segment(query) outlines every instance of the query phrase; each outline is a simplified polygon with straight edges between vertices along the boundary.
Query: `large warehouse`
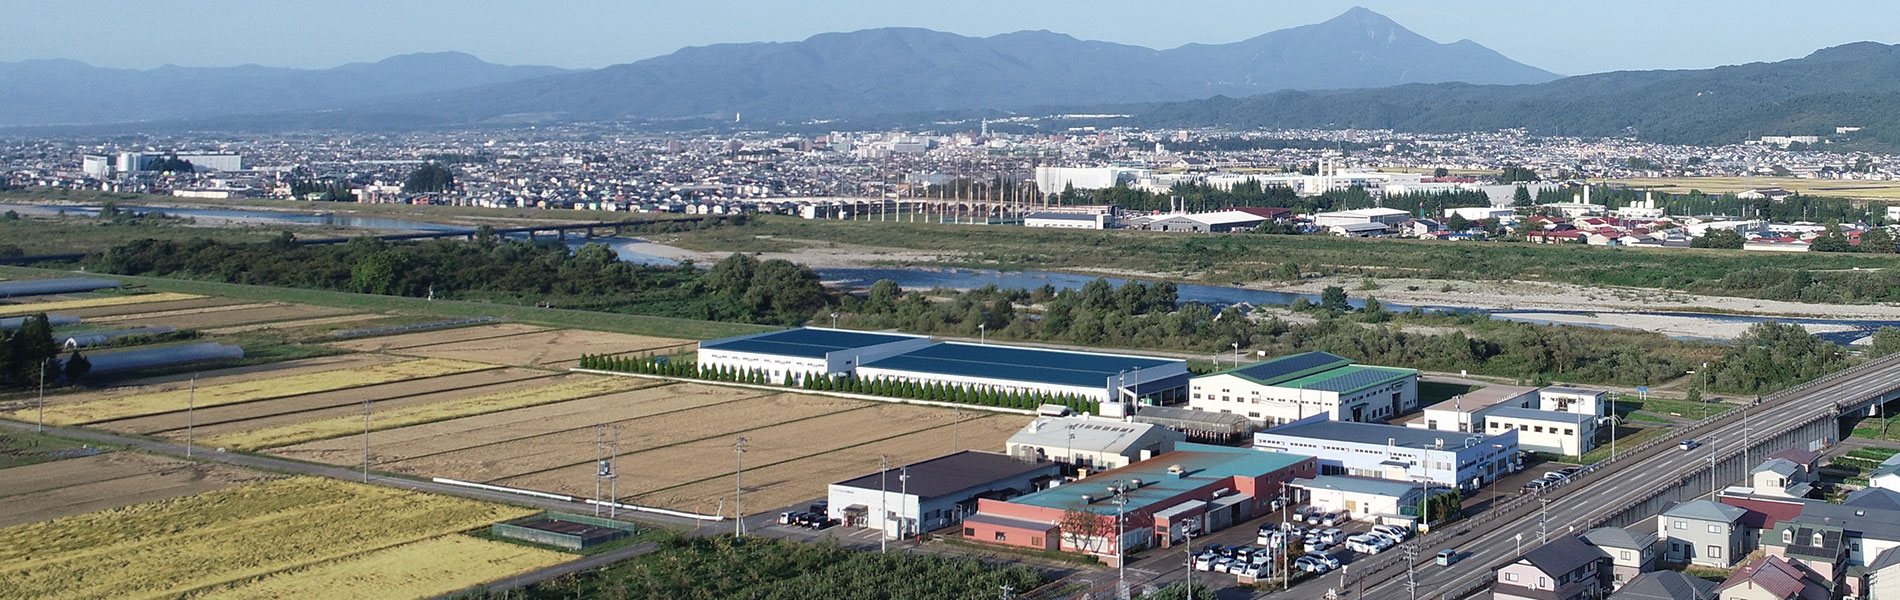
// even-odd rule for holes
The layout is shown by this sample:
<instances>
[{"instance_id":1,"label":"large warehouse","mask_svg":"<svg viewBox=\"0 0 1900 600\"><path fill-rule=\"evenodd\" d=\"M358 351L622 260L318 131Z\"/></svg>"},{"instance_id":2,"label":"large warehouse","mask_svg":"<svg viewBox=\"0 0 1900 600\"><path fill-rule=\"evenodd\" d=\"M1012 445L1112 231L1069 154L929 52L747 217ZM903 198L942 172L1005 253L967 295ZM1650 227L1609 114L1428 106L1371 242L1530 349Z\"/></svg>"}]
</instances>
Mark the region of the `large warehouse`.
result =
<instances>
[{"instance_id":1,"label":"large warehouse","mask_svg":"<svg viewBox=\"0 0 1900 600\"><path fill-rule=\"evenodd\" d=\"M737 369L760 369L766 371L776 383L788 374L799 380L810 374L849 374L865 362L928 346L932 343L928 337L900 334L878 333L808 327L706 341L699 344L697 355L698 364L707 367L725 367Z\"/></svg>"},{"instance_id":2,"label":"large warehouse","mask_svg":"<svg viewBox=\"0 0 1900 600\"><path fill-rule=\"evenodd\" d=\"M1059 476L1060 466L1054 463L1024 462L1003 454L966 450L925 461L887 469L830 485L828 491L828 516L842 520L849 526L881 529L888 538L900 538L957 524L966 515L974 513L979 498L1006 499L1035 491Z\"/></svg>"},{"instance_id":3,"label":"large warehouse","mask_svg":"<svg viewBox=\"0 0 1900 600\"><path fill-rule=\"evenodd\" d=\"M947 342L863 362L857 369L858 376L866 378L950 383L997 390L1073 395L1104 402L1104 414L1120 415L1108 406L1113 399L1151 398L1164 405L1182 395L1191 376L1184 360L1007 346Z\"/></svg>"},{"instance_id":4,"label":"large warehouse","mask_svg":"<svg viewBox=\"0 0 1900 600\"><path fill-rule=\"evenodd\" d=\"M1341 421L1383 421L1417 409L1417 370L1355 365L1351 360L1325 352L1308 352L1273 359L1194 378L1190 382L1188 407L1196 410L1243 415L1263 426L1285 424L1319 414Z\"/></svg>"}]
</instances>

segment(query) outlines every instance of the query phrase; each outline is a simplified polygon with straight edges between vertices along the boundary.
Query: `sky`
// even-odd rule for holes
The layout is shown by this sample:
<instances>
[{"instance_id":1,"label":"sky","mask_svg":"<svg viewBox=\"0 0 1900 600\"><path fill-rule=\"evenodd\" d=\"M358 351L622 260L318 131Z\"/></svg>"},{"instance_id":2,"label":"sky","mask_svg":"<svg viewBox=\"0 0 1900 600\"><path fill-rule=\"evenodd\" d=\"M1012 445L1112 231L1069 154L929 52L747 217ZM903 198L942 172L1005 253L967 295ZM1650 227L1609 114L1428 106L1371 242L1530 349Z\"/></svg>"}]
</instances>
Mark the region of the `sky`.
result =
<instances>
[{"instance_id":1,"label":"sky","mask_svg":"<svg viewBox=\"0 0 1900 600\"><path fill-rule=\"evenodd\" d=\"M1026 29L1046 29L1078 37L1165 49L1188 43L1223 43L1331 18L1356 5L1366 6L1439 43L1468 38L1519 61L1564 75L1633 69L1696 68L1801 57L1816 49L1856 41L1900 42L1900 3L1889 0L1814 0L1794 6L1784 0L1173 0L960 0L944 2L889 0L595 0L178 0L155 4L146 0L90 0L80 3L33 0L0 0L9 25L0 60L73 59L99 66L142 69L165 65L200 66L263 65L318 69L414 52L463 51L495 63L594 68L666 54L683 47L728 42L795 41L817 33L909 25L980 37Z\"/></svg>"}]
</instances>

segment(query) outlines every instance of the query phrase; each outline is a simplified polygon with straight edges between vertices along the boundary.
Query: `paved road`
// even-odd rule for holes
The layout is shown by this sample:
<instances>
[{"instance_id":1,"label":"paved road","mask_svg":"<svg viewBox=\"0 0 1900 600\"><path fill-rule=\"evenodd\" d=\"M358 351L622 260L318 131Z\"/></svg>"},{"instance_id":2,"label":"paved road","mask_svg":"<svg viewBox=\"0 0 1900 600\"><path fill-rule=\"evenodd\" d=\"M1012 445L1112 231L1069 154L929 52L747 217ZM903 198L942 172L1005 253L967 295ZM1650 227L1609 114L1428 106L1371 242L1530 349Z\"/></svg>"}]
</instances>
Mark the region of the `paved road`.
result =
<instances>
[{"instance_id":1,"label":"paved road","mask_svg":"<svg viewBox=\"0 0 1900 600\"><path fill-rule=\"evenodd\" d=\"M1692 451L1681 451L1672 444L1663 444L1644 456L1626 457L1576 483L1566 486L1547 503L1548 533L1553 536L1573 530L1580 532L1606 517L1612 511L1662 485L1671 484L1708 465L1711 456L1726 456L1742 451L1746 435L1754 439L1835 411L1836 402L1848 406L1900 388L1900 355L1868 363L1836 379L1818 381L1810 387L1765 398L1762 405L1744 409L1693 434L1704 446ZM1531 510L1520 518L1471 527L1467 533L1421 551L1417 572L1421 598L1450 594L1487 577L1492 568L1517 555L1520 533L1524 550L1538 545L1540 510ZM1394 569L1364 583L1362 598L1408 598L1403 569ZM1430 563L1431 555L1442 547L1457 547L1464 559L1449 569ZM1271 598L1321 598L1325 585L1307 585Z\"/></svg>"}]
</instances>

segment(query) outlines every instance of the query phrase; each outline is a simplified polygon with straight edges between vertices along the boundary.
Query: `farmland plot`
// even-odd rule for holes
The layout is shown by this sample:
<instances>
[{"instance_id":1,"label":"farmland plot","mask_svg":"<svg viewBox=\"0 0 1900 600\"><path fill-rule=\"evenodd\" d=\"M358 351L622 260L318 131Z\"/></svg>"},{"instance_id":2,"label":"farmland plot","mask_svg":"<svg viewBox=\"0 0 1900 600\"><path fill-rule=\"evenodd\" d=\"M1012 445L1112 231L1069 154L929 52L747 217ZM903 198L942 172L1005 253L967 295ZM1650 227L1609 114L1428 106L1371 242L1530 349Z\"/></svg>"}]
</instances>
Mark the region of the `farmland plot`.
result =
<instances>
[{"instance_id":1,"label":"farmland plot","mask_svg":"<svg viewBox=\"0 0 1900 600\"><path fill-rule=\"evenodd\" d=\"M86 319L85 323L94 324L121 323L126 321L155 319L169 317L182 317L232 311L241 311L272 307L277 305L269 302L258 303L228 303L208 304L204 306L175 308L152 306L153 310L137 311L119 311L109 315L104 315Z\"/></svg>"},{"instance_id":2,"label":"farmland plot","mask_svg":"<svg viewBox=\"0 0 1900 600\"><path fill-rule=\"evenodd\" d=\"M153 293L145 294L110 296L17 304L0 304L0 317L26 315L78 309L199 299L204 297L199 295L178 293Z\"/></svg>"},{"instance_id":3,"label":"farmland plot","mask_svg":"<svg viewBox=\"0 0 1900 600\"><path fill-rule=\"evenodd\" d=\"M380 430L453 419L461 417L565 401L623 391L658 384L654 381L617 377L597 377L577 376L556 384L486 392L428 403L414 404L371 411L367 424L355 414L217 435L207 440L207 444L247 450L282 446L349 435L365 429Z\"/></svg>"},{"instance_id":4,"label":"farmland plot","mask_svg":"<svg viewBox=\"0 0 1900 600\"><path fill-rule=\"evenodd\" d=\"M747 467L744 477L746 506L754 507L752 512L770 510L824 496L828 484L875 471L880 454L891 454L891 464L905 464L944 455L959 449L1001 451L1007 439L1030 420L1026 417L1007 415L976 417L966 414L965 420L954 428L940 425L927 430L773 464L754 462L754 452L747 452ZM711 512L723 498L729 505L733 491L732 469L724 469L722 474L689 484L627 498L623 492L623 502L697 512ZM625 492L628 478L622 477L621 488ZM622 466L622 473L634 472Z\"/></svg>"},{"instance_id":5,"label":"farmland plot","mask_svg":"<svg viewBox=\"0 0 1900 600\"><path fill-rule=\"evenodd\" d=\"M288 304L275 304L252 308L156 317L128 318L118 322L130 326L156 326L167 325L183 329L197 329L256 323L312 318L353 312L346 309Z\"/></svg>"},{"instance_id":6,"label":"farmland plot","mask_svg":"<svg viewBox=\"0 0 1900 600\"><path fill-rule=\"evenodd\" d=\"M439 596L510 575L564 562L575 557L564 553L460 535L449 535L274 574L258 580L192 597L197 600L300 600L330 596L341 590L349 590L350 597L359 600L404 600Z\"/></svg>"},{"instance_id":7,"label":"farmland plot","mask_svg":"<svg viewBox=\"0 0 1900 600\"><path fill-rule=\"evenodd\" d=\"M192 405L207 407L358 387L376 384L497 368L489 364L437 359L424 359L376 365L364 368L323 371L290 376L209 386L199 386L195 393L190 390L175 390L46 407L45 421L52 424L81 424L183 410ZM33 417L27 409L10 414L11 418L29 420Z\"/></svg>"},{"instance_id":8,"label":"farmland plot","mask_svg":"<svg viewBox=\"0 0 1900 600\"><path fill-rule=\"evenodd\" d=\"M59 310L58 314L82 318L88 323L96 322L100 318L127 314L190 310L244 304L244 301L225 298L208 297L203 298L84 308Z\"/></svg>"},{"instance_id":9,"label":"farmland plot","mask_svg":"<svg viewBox=\"0 0 1900 600\"><path fill-rule=\"evenodd\" d=\"M418 458L590 426L609 421L617 422L763 396L769 392L695 384L677 383L609 395L383 431L374 436L371 459L378 464ZM270 453L291 458L336 464L356 464L360 462L361 449L359 441L338 439L278 448Z\"/></svg>"},{"instance_id":10,"label":"farmland plot","mask_svg":"<svg viewBox=\"0 0 1900 600\"><path fill-rule=\"evenodd\" d=\"M363 400L369 399L377 411L406 405L440 401L473 394L543 385L554 373L528 369L502 368L287 397L265 401L199 408L192 415L176 412L124 419L101 424L101 428L123 432L149 434L159 433L181 440L189 418L200 441L209 436L350 414L361 415Z\"/></svg>"},{"instance_id":11,"label":"farmland plot","mask_svg":"<svg viewBox=\"0 0 1900 600\"><path fill-rule=\"evenodd\" d=\"M117 452L61 461L0 470L0 499L9 509L0 513L0 527L5 527L195 494L274 477L266 474L229 467L126 452Z\"/></svg>"},{"instance_id":12,"label":"farmland plot","mask_svg":"<svg viewBox=\"0 0 1900 600\"><path fill-rule=\"evenodd\" d=\"M277 572L415 542L531 513L528 509L317 478L295 477L224 489L166 501L0 529L0 598L171 598L195 590L234 583Z\"/></svg>"},{"instance_id":13,"label":"farmland plot","mask_svg":"<svg viewBox=\"0 0 1900 600\"><path fill-rule=\"evenodd\" d=\"M762 465L818 454L951 423L953 413L945 410L894 404L876 404L863 408L838 412L805 420L777 419L745 429L721 432L700 431L694 440L662 446L655 444L627 445L627 427L622 428L623 451L616 466L622 473L636 473L640 476L623 478L620 487L624 495L639 495L733 473L732 462L706 458L729 456L736 437L742 435L748 439L747 464ZM571 494L592 489L592 462L513 478L498 483L530 489ZM655 448L650 450L632 451L636 448ZM636 422L635 427L647 427Z\"/></svg>"},{"instance_id":14,"label":"farmland plot","mask_svg":"<svg viewBox=\"0 0 1900 600\"><path fill-rule=\"evenodd\" d=\"M598 416L572 430L386 465L391 471L478 481L507 480L504 484L528 487L566 481L570 477L555 470L585 462L591 470L596 432L590 425L607 422ZM633 420L619 427L621 448L654 448L715 436L729 435L794 419L799 419L865 407L867 403L851 400L805 396L783 395L745 400Z\"/></svg>"},{"instance_id":15,"label":"farmland plot","mask_svg":"<svg viewBox=\"0 0 1900 600\"><path fill-rule=\"evenodd\" d=\"M204 333L211 335L225 335L263 330L277 330L361 322L369 320L386 318L390 315L376 313L364 313L296 320L263 323L225 327L204 330Z\"/></svg>"},{"instance_id":16,"label":"farmland plot","mask_svg":"<svg viewBox=\"0 0 1900 600\"><path fill-rule=\"evenodd\" d=\"M516 365L546 365L573 366L583 354L612 354L681 347L693 344L691 340L684 340L581 330L554 330L503 337L411 347L397 350L399 354L466 360L495 361Z\"/></svg>"},{"instance_id":17,"label":"farmland plot","mask_svg":"<svg viewBox=\"0 0 1900 600\"><path fill-rule=\"evenodd\" d=\"M406 348L450 343L546 331L550 328L512 323L499 324L400 334L335 342L331 346L351 350L367 352L381 352Z\"/></svg>"}]
</instances>

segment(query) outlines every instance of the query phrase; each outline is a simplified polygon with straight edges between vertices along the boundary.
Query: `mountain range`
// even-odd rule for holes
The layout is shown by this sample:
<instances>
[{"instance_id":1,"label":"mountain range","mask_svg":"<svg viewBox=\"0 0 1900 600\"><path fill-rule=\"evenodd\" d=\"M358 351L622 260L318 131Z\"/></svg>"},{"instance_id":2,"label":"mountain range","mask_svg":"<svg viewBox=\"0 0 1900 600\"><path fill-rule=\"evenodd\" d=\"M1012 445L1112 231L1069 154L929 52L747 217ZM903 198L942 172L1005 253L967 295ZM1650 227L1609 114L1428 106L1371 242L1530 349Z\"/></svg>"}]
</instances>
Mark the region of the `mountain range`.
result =
<instances>
[{"instance_id":1,"label":"mountain range","mask_svg":"<svg viewBox=\"0 0 1900 600\"><path fill-rule=\"evenodd\" d=\"M1440 45L1370 10L1355 8L1325 22L1285 29L1228 44L1192 44L1168 50L1086 40L1047 31L1024 31L980 38L914 28L889 28L817 35L799 42L722 44L688 48L660 57L588 71L492 65L461 53L410 55L317 71L263 67L104 69L68 60L0 64L0 126L109 123L330 110L426 115L430 121L671 119L742 114L764 120L826 118L956 109L1016 109L1039 105L1167 101L1292 90L1324 90L1457 81L1481 85L1547 82L1556 75L1514 61L1467 39Z\"/></svg>"},{"instance_id":2,"label":"mountain range","mask_svg":"<svg viewBox=\"0 0 1900 600\"><path fill-rule=\"evenodd\" d=\"M464 53L446 52L402 55L371 63L353 63L327 69L311 70L246 65L233 67L182 67L169 65L147 70L101 68L70 60L41 60L0 63L0 126L116 123L221 117L232 115L345 108L365 101L401 95L440 92L567 73L566 69L538 66L506 66L491 64Z\"/></svg>"},{"instance_id":3,"label":"mountain range","mask_svg":"<svg viewBox=\"0 0 1900 600\"><path fill-rule=\"evenodd\" d=\"M1766 135L1831 135L1838 126L1859 126L1858 139L1900 148L1900 45L1860 42L1818 50L1803 58L1693 70L1627 71L1575 76L1535 85L1474 85L1455 83L1317 92L1284 92L1241 98L1217 97L1199 100L1084 110L1129 112L1137 125L1389 129L1418 132L1484 131L1523 127L1540 134L1587 136L1635 136L1646 140L1693 144L1733 143Z\"/></svg>"}]
</instances>

